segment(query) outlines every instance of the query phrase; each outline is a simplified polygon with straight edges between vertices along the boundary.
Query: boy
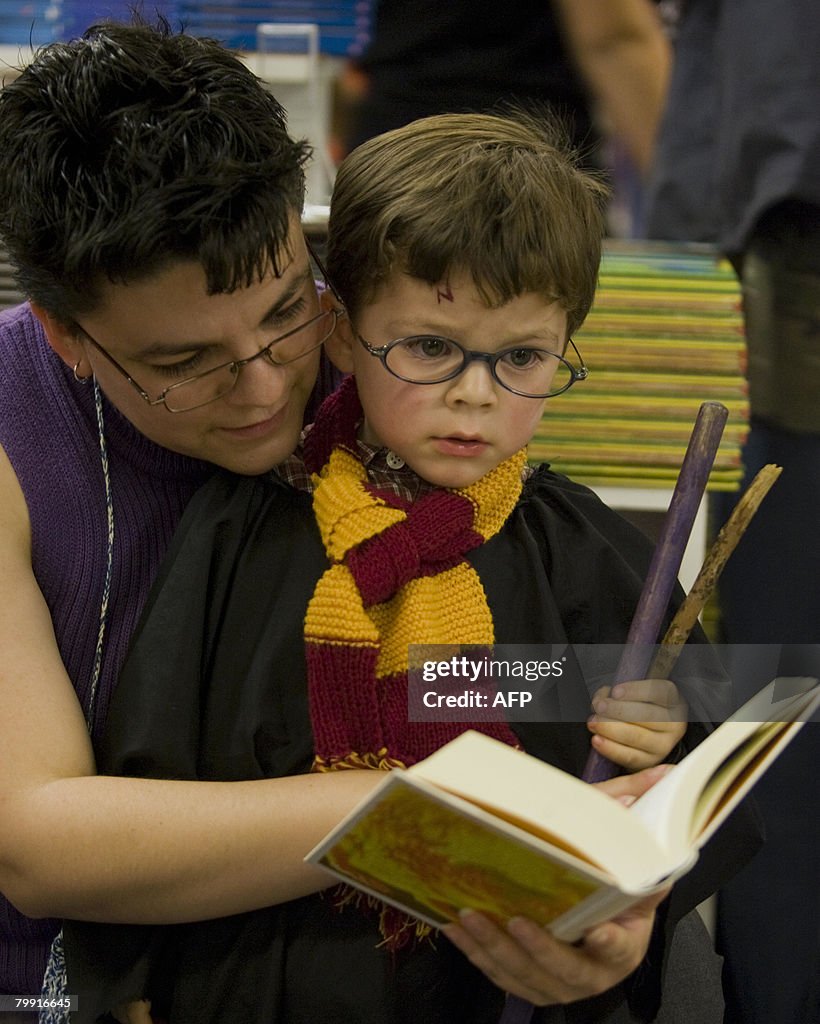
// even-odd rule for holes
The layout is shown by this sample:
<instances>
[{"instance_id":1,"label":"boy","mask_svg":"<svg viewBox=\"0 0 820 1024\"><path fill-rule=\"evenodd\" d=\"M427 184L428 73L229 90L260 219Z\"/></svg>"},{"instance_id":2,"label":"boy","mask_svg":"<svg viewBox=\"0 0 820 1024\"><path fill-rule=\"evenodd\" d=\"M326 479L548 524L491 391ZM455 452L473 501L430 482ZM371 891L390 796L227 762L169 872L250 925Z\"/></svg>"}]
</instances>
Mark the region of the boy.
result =
<instances>
[{"instance_id":1,"label":"boy","mask_svg":"<svg viewBox=\"0 0 820 1024\"><path fill-rule=\"evenodd\" d=\"M280 467L280 480L221 478L201 491L181 527L125 669L99 753L103 771L173 778L250 779L353 767L401 767L423 757L468 724L409 722L405 700L408 643L622 643L650 556L649 544L585 489L542 468L522 480L527 442L545 401L582 375L563 355L570 332L583 320L593 296L600 252L602 187L576 170L543 128L528 119L456 115L427 119L360 147L340 170L330 223L329 274L348 309L329 345L342 369L356 369L365 408L363 420L353 377L326 402L298 457ZM169 1018L251 1022L496 1021L507 989L542 1006L603 993L572 1008L573 1020L653 1020L660 998L665 933L715 882L696 873L694 891L673 893L649 961L626 983L592 987L582 971L542 976L555 952L549 937L520 920L503 933L475 914L446 930L453 943L413 941L398 950L409 931L352 899L340 912L330 897L295 899L263 911L141 935L74 926L66 932L70 989L80 993L82 1020L124 999L146 994ZM593 728L603 752L626 764L658 763L684 733L680 713L661 715L658 704L680 704L673 686L633 683L621 712L607 706ZM479 727L577 774L585 761L590 733L566 717L553 723L476 723ZM719 1020L716 975L698 960L702 1021ZM536 1020L559 1020L563 1011L543 1009ZM594 932L581 948L595 948ZM317 518L310 515L312 484Z\"/></svg>"},{"instance_id":2,"label":"boy","mask_svg":"<svg viewBox=\"0 0 820 1024\"><path fill-rule=\"evenodd\" d=\"M334 193L329 229L328 274L348 310L325 347L336 367L354 375L364 412L357 433L370 474L380 448L390 450L386 476L401 463L413 471L400 474L395 488L411 488L410 498L431 487L469 487L525 448L541 419L547 398L559 395L588 374L570 337L586 316L597 283L605 186L576 168L561 149L561 134L546 121L467 116L425 119L369 142L343 164ZM624 684L618 694L629 703L607 702L605 694L596 694L590 727L596 749L628 769L648 767L666 758L684 734L687 710L671 684L655 683L649 700L647 683ZM643 727L617 724L623 722L647 721ZM542 234L535 243L527 232Z\"/></svg>"}]
</instances>

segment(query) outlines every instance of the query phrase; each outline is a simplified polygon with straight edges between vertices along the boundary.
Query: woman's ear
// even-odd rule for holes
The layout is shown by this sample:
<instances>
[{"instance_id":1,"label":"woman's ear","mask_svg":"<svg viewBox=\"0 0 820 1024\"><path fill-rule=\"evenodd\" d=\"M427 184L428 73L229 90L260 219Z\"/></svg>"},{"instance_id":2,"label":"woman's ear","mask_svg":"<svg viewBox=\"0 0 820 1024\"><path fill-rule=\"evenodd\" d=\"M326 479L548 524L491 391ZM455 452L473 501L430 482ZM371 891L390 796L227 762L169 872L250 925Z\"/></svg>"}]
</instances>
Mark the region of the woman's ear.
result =
<instances>
[{"instance_id":1,"label":"woman's ear","mask_svg":"<svg viewBox=\"0 0 820 1024\"><path fill-rule=\"evenodd\" d=\"M76 368L81 364L84 357L84 346L78 336L76 329L57 319L36 303L30 302L32 312L42 326L48 342L52 349L69 367Z\"/></svg>"},{"instance_id":2,"label":"woman's ear","mask_svg":"<svg viewBox=\"0 0 820 1024\"><path fill-rule=\"evenodd\" d=\"M325 351L334 365L340 372L345 374L352 373L354 369L353 360L353 350L355 343L355 334L349 317L344 307L340 308L338 300L328 290L321 294L322 307L327 309L334 308L340 310L334 330L324 343Z\"/></svg>"}]
</instances>

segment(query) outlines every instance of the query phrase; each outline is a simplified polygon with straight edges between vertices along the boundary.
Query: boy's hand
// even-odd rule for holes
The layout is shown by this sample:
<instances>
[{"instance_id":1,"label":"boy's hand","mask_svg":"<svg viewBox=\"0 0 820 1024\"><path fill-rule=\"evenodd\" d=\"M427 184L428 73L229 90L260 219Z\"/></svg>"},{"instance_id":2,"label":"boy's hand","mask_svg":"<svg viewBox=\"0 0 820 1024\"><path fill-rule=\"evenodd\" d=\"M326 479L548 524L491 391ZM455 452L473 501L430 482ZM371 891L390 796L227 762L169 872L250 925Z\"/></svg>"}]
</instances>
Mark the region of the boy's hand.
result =
<instances>
[{"instance_id":1,"label":"boy's hand","mask_svg":"<svg viewBox=\"0 0 820 1024\"><path fill-rule=\"evenodd\" d=\"M667 890L648 897L613 919L589 930L582 941L571 945L557 940L535 922L521 918L512 919L505 930L475 911L464 911L458 921L442 928L443 933L497 986L539 1006L566 1003L600 994L621 981L634 971L646 953L653 926L655 909L668 894ZM660 766L628 776L620 776L595 785L614 799L635 801L669 771L669 766Z\"/></svg>"},{"instance_id":2,"label":"boy's hand","mask_svg":"<svg viewBox=\"0 0 820 1024\"><path fill-rule=\"evenodd\" d=\"M151 1003L147 1000L141 1000L126 1004L122 1004L116 1008L111 1012L111 1016L121 1024L152 1024L153 1020L151 1013Z\"/></svg>"},{"instance_id":3,"label":"boy's hand","mask_svg":"<svg viewBox=\"0 0 820 1024\"><path fill-rule=\"evenodd\" d=\"M648 679L617 684L614 688L604 687L597 691L592 700L594 712L587 724L593 734L591 742L595 750L608 759L630 771L634 771L656 765L666 758L686 733L688 718L688 706L671 680Z\"/></svg>"},{"instance_id":4,"label":"boy's hand","mask_svg":"<svg viewBox=\"0 0 820 1024\"><path fill-rule=\"evenodd\" d=\"M615 918L588 931L580 943L572 945L559 941L534 922L521 918L512 919L504 930L477 912L464 912L457 923L445 926L442 931L468 958L479 969L500 988L540 1006L567 1003L597 995L613 987L634 971L645 955L652 929L655 908L669 892L665 891L647 898Z\"/></svg>"}]
</instances>

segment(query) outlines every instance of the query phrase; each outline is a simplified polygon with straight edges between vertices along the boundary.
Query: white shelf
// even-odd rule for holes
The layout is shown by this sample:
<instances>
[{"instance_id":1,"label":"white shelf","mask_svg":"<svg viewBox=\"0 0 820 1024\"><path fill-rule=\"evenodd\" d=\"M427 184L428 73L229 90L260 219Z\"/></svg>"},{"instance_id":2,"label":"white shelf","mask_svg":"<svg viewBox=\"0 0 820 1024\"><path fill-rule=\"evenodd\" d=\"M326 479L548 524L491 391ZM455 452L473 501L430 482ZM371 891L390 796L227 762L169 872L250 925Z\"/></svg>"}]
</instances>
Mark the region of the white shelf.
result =
<instances>
[{"instance_id":1,"label":"white shelf","mask_svg":"<svg viewBox=\"0 0 820 1024\"><path fill-rule=\"evenodd\" d=\"M672 488L642 488L603 486L595 486L591 488L611 508L621 511L648 511L664 514L668 508L673 492ZM695 518L679 572L679 578L684 589L688 592L699 572L707 551L708 537L707 495L704 495Z\"/></svg>"}]
</instances>

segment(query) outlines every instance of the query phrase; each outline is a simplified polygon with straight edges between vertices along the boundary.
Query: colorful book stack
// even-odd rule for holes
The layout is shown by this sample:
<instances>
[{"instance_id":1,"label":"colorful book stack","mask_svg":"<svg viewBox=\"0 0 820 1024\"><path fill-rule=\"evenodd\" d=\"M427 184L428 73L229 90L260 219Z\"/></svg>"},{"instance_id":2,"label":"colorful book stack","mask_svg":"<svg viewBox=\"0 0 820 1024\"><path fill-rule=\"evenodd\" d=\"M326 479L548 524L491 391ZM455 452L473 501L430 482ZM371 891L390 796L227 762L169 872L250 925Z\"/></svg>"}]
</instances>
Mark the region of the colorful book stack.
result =
<instances>
[{"instance_id":1,"label":"colorful book stack","mask_svg":"<svg viewBox=\"0 0 820 1024\"><path fill-rule=\"evenodd\" d=\"M745 373L745 345L739 286L731 266L708 247L611 240L605 247L596 301L585 323L574 338L590 371L589 378L547 404L541 424L529 450L532 462L549 462L553 468L591 486L664 487L674 486L697 413L703 401L715 400L727 405L729 416L709 480L709 490L735 490L742 477L740 449L747 431L748 401Z\"/></svg>"}]
</instances>

